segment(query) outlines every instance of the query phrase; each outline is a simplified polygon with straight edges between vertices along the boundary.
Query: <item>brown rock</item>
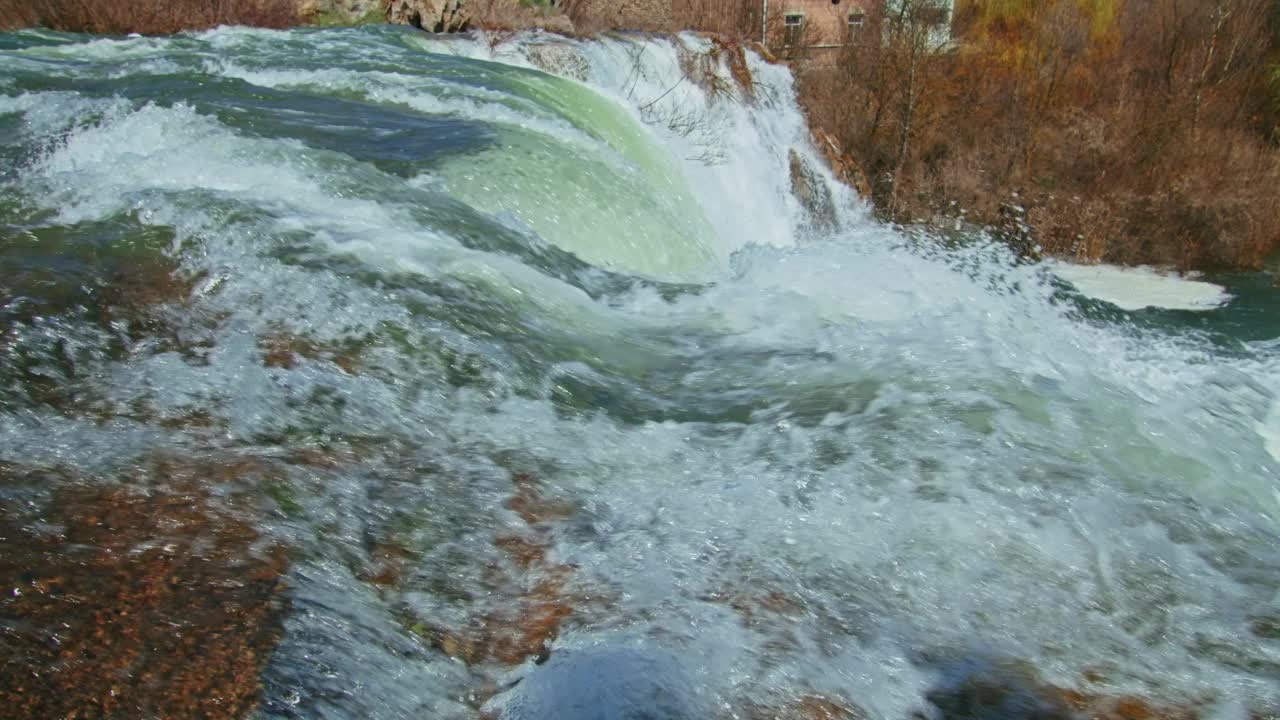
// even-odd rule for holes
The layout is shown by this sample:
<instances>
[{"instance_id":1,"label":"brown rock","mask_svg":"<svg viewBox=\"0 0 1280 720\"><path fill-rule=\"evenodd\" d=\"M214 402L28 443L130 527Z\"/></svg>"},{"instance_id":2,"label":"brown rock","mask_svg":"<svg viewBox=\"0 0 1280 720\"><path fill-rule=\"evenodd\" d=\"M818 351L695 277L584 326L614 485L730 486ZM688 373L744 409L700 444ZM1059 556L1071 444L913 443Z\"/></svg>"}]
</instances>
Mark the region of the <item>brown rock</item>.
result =
<instances>
[{"instance_id":1,"label":"brown rock","mask_svg":"<svg viewBox=\"0 0 1280 720\"><path fill-rule=\"evenodd\" d=\"M1040 681L1033 667L1015 660L979 663L955 681L930 691L926 696L940 711L942 720L993 720L1007 718L1033 720L1196 720L1200 714L1194 706L1163 704L1129 695L1110 696L1057 687ZM1102 677L1096 671L1087 671L1085 679Z\"/></svg>"},{"instance_id":2,"label":"brown rock","mask_svg":"<svg viewBox=\"0 0 1280 720\"><path fill-rule=\"evenodd\" d=\"M824 129L819 127L814 127L812 131L814 143L827 161L838 180L855 189L863 198L871 198L871 187L861 167L851 155L847 153L836 139Z\"/></svg>"},{"instance_id":3,"label":"brown rock","mask_svg":"<svg viewBox=\"0 0 1280 720\"><path fill-rule=\"evenodd\" d=\"M384 542L374 546L371 552L372 568L361 576L364 580L381 587L398 586L401 581L405 566L418 558L417 554L395 542Z\"/></svg>"},{"instance_id":4,"label":"brown rock","mask_svg":"<svg viewBox=\"0 0 1280 720\"><path fill-rule=\"evenodd\" d=\"M497 536L493 542L511 562L493 566L490 578L490 597L498 603L497 607L474 618L465 628L448 628L408 619L412 630L440 652L469 665L492 662L508 665L518 664L530 657L544 657L550 644L559 634L565 622L587 603L601 601L577 596L569 588L576 569L572 566L548 561L550 523L570 517L575 508L571 505L546 499L542 495L533 476L518 472L513 478L514 493L505 505L516 512L527 526L525 531Z\"/></svg>"},{"instance_id":5,"label":"brown rock","mask_svg":"<svg viewBox=\"0 0 1280 720\"><path fill-rule=\"evenodd\" d=\"M507 665L517 664L530 657L544 657L548 650L548 646L559 634L563 622L575 612L574 599L565 592L566 581L573 569L560 565L535 585L532 591L521 599L522 609L513 617L500 614L492 616L486 621L490 658Z\"/></svg>"},{"instance_id":6,"label":"brown rock","mask_svg":"<svg viewBox=\"0 0 1280 720\"><path fill-rule=\"evenodd\" d=\"M469 12L464 5L463 0L444 0L434 30L436 32L451 33L462 32L468 29L470 19Z\"/></svg>"},{"instance_id":7,"label":"brown rock","mask_svg":"<svg viewBox=\"0 0 1280 720\"><path fill-rule=\"evenodd\" d=\"M755 87L754 78L747 63L744 45L736 39L714 34L711 38L713 45L713 51L717 57L723 59L732 76L748 102L755 101Z\"/></svg>"},{"instance_id":8,"label":"brown rock","mask_svg":"<svg viewBox=\"0 0 1280 720\"><path fill-rule=\"evenodd\" d=\"M752 706L743 713L748 720L862 720L865 714L848 703L821 695L812 694L802 696L785 704Z\"/></svg>"},{"instance_id":9,"label":"brown rock","mask_svg":"<svg viewBox=\"0 0 1280 720\"><path fill-rule=\"evenodd\" d=\"M784 709L777 717L781 720L859 720L862 716L844 705L822 696L806 696Z\"/></svg>"},{"instance_id":10,"label":"brown rock","mask_svg":"<svg viewBox=\"0 0 1280 720\"><path fill-rule=\"evenodd\" d=\"M387 7L387 21L396 24L405 24L422 29L433 30L435 19L439 16L432 0L392 0Z\"/></svg>"},{"instance_id":11,"label":"brown rock","mask_svg":"<svg viewBox=\"0 0 1280 720\"><path fill-rule=\"evenodd\" d=\"M547 547L536 539L518 536L499 536L493 543L505 552L521 568L526 570L535 565L545 562Z\"/></svg>"},{"instance_id":12,"label":"brown rock","mask_svg":"<svg viewBox=\"0 0 1280 720\"><path fill-rule=\"evenodd\" d=\"M0 512L0 576L6 589L0 602L0 625L6 638L0 653L0 706L10 718L92 717L241 718L252 712L260 691L258 673L278 638L284 556L279 547L258 551L259 535L243 518L212 501L208 488L218 477L172 478L156 467L155 478L176 481L148 489L70 485L59 490L40 514Z\"/></svg>"},{"instance_id":13,"label":"brown rock","mask_svg":"<svg viewBox=\"0 0 1280 720\"><path fill-rule=\"evenodd\" d=\"M300 357L310 360L326 360L336 365L346 374L356 374L358 367L358 350L353 347L341 347L325 345L304 337L281 331L259 339L259 347L263 355L263 364L267 367L286 369L292 369L298 365Z\"/></svg>"},{"instance_id":14,"label":"brown rock","mask_svg":"<svg viewBox=\"0 0 1280 720\"><path fill-rule=\"evenodd\" d=\"M513 478L515 493L506 503L506 507L517 513L528 526L535 526L546 522L567 519L573 514L576 508L571 504L547 499L543 497L533 477L526 473L517 473Z\"/></svg>"},{"instance_id":15,"label":"brown rock","mask_svg":"<svg viewBox=\"0 0 1280 720\"><path fill-rule=\"evenodd\" d=\"M794 149L789 152L789 168L792 194L795 196L807 213L810 226L821 229L829 229L835 226L836 214L834 202L829 189L819 174L803 160Z\"/></svg>"},{"instance_id":16,"label":"brown rock","mask_svg":"<svg viewBox=\"0 0 1280 720\"><path fill-rule=\"evenodd\" d=\"M587 80L590 68L587 58L574 45L557 42L547 42L527 46L527 56L530 62L543 71L570 77L583 82ZM564 34L571 34L574 30L570 21L568 31ZM562 32L558 29L547 28L555 32Z\"/></svg>"},{"instance_id":17,"label":"brown rock","mask_svg":"<svg viewBox=\"0 0 1280 720\"><path fill-rule=\"evenodd\" d=\"M660 32L672 31L674 23L671 0L574 0L570 2L562 0L556 3L571 19L578 33L592 34L620 30Z\"/></svg>"},{"instance_id":18,"label":"brown rock","mask_svg":"<svg viewBox=\"0 0 1280 720\"><path fill-rule=\"evenodd\" d=\"M1077 691L1048 688L1047 692L1058 692L1064 701L1075 710L1091 720L1195 720L1200 715L1195 708L1187 706L1164 705L1133 696L1105 696L1087 695Z\"/></svg>"},{"instance_id":19,"label":"brown rock","mask_svg":"<svg viewBox=\"0 0 1280 720\"><path fill-rule=\"evenodd\" d=\"M386 15L388 22L409 25L431 32L451 33L464 31L468 28L470 16L465 3L461 0L440 0L439 6L432 0L392 0L388 6Z\"/></svg>"},{"instance_id":20,"label":"brown rock","mask_svg":"<svg viewBox=\"0 0 1280 720\"><path fill-rule=\"evenodd\" d=\"M804 611L804 606L802 601L776 589L772 590L756 589L758 590L727 589L713 593L702 598L707 601L726 605L734 610L741 616L743 624L749 627L758 625L778 619L794 618L800 616Z\"/></svg>"}]
</instances>

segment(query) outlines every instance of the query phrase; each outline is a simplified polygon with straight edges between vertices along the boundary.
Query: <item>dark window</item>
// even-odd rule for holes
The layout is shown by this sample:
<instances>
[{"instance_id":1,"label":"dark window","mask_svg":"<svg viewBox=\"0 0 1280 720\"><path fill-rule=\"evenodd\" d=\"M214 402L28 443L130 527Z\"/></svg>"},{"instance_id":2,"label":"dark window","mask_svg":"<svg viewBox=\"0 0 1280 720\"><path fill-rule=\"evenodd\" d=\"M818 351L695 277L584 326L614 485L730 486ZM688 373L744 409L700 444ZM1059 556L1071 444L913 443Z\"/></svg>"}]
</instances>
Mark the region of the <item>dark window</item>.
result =
<instances>
[{"instance_id":1,"label":"dark window","mask_svg":"<svg viewBox=\"0 0 1280 720\"><path fill-rule=\"evenodd\" d=\"M803 14L793 13L784 15L784 46L789 47L800 46L804 24L804 18Z\"/></svg>"},{"instance_id":2,"label":"dark window","mask_svg":"<svg viewBox=\"0 0 1280 720\"><path fill-rule=\"evenodd\" d=\"M916 15L916 20L930 26L937 26L946 24L949 18L948 8L940 4L926 4L918 8Z\"/></svg>"},{"instance_id":3,"label":"dark window","mask_svg":"<svg viewBox=\"0 0 1280 720\"><path fill-rule=\"evenodd\" d=\"M848 18L848 34L850 39L856 39L863 30L866 23L866 13L859 11L849 13Z\"/></svg>"}]
</instances>

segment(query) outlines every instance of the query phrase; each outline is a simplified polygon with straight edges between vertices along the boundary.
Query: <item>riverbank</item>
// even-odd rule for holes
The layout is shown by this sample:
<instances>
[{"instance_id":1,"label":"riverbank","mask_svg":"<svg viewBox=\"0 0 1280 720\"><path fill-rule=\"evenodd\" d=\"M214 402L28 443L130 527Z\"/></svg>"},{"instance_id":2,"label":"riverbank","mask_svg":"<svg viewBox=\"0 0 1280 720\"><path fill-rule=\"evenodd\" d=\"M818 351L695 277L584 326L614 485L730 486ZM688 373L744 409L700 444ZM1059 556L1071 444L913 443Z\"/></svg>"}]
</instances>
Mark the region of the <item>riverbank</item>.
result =
<instances>
[{"instance_id":1,"label":"riverbank","mask_svg":"<svg viewBox=\"0 0 1280 720\"><path fill-rule=\"evenodd\" d=\"M1161 38L1123 2L1102 16L1100 10L1022 10L1016 2L998 13L979 2L960 3L950 42L933 47L912 45L914 17L869 17L883 44L847 46L836 64L809 65L802 57L789 62L798 79L799 99L826 155L842 178L870 199L883 220L947 228L960 222L991 228L1020 252L1081 262L1160 266L1184 270L1258 269L1280 244L1280 155L1275 128L1280 105L1280 85L1268 77L1280 49L1280 12L1259 16L1245 0L1232 0L1239 5L1211 35L1189 29ZM393 22L444 33L479 28L500 33L536 28L571 36L619 29L657 31L688 29L725 33L730 46L744 45L760 23L749 5L698 0L606 4L585 0L555 4L534 0L239 0L218 4L43 0L0 7L0 28L39 24L56 29L102 33L164 33L229 24L275 27ZM1168 61L1164 79L1156 84L1151 78L1161 57ZM1231 43L1231 58L1215 60L1215 47Z\"/></svg>"},{"instance_id":2,"label":"riverbank","mask_svg":"<svg viewBox=\"0 0 1280 720\"><path fill-rule=\"evenodd\" d=\"M935 41L918 31L922 21L911 15L871 18L884 43L848 45L834 66L796 68L801 100L814 124L829 131L866 173L877 212L886 220L946 227L961 222L991 227L1021 250L1084 262L1166 266L1183 270L1258 269L1280 244L1280 10L1251 0L1183 5L1161 1L994 3L958 2L949 40Z\"/></svg>"}]
</instances>

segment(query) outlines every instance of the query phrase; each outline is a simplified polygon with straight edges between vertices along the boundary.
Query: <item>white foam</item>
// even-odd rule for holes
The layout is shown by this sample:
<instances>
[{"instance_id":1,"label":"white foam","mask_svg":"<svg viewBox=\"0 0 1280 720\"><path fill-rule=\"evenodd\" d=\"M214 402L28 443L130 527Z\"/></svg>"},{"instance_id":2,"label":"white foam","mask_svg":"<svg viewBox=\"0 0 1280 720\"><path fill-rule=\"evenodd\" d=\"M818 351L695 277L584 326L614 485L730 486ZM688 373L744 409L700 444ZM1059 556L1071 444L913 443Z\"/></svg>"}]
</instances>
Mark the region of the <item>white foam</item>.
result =
<instances>
[{"instance_id":1,"label":"white foam","mask_svg":"<svg viewBox=\"0 0 1280 720\"><path fill-rule=\"evenodd\" d=\"M1271 411L1266 419L1259 424L1259 433L1262 437L1267 451L1276 461L1280 463L1280 399L1273 404ZM1280 489L1276 498L1280 501Z\"/></svg>"},{"instance_id":2,"label":"white foam","mask_svg":"<svg viewBox=\"0 0 1280 720\"><path fill-rule=\"evenodd\" d=\"M1125 310L1138 310L1146 308L1157 308L1200 311L1211 310L1226 304L1230 299L1229 293L1222 286L1143 266L1131 268L1104 264L1088 265L1053 262L1050 267L1056 275L1071 283L1084 295L1111 303Z\"/></svg>"},{"instance_id":3,"label":"white foam","mask_svg":"<svg viewBox=\"0 0 1280 720\"><path fill-rule=\"evenodd\" d=\"M21 94L17 96L0 96L0 114L24 114L22 130L25 134L36 137L45 137L66 131L69 127L86 118L127 108L128 102L119 98L88 98L73 92L61 91L47 91Z\"/></svg>"},{"instance_id":4,"label":"white foam","mask_svg":"<svg viewBox=\"0 0 1280 720\"><path fill-rule=\"evenodd\" d=\"M79 61L89 60L110 61L130 60L156 56L167 52L173 43L163 38L138 36L131 36L122 39L104 38L95 38L87 41L54 45L39 45L19 50L19 54L37 57L53 57L73 59Z\"/></svg>"},{"instance_id":5,"label":"white foam","mask_svg":"<svg viewBox=\"0 0 1280 720\"><path fill-rule=\"evenodd\" d=\"M669 37L610 37L584 42L532 33L509 42L489 43L433 37L415 41L431 51L536 68L527 56L535 47L548 43L569 48L587 61L587 81L595 91L609 97L650 127L677 160L704 213L720 236L721 246L736 251L752 245L793 246L809 218L791 190L790 157L793 151L818 173L833 200L833 208L843 222L860 221L866 210L852 191L834 179L812 145L808 126L795 101L793 80L787 67L768 63L750 51L745 55L753 78L754 103L747 101L723 58L712 70L728 93L715 98L685 76L680 54L709 52L710 40L691 34ZM563 74L571 80L579 68L573 63Z\"/></svg>"}]
</instances>

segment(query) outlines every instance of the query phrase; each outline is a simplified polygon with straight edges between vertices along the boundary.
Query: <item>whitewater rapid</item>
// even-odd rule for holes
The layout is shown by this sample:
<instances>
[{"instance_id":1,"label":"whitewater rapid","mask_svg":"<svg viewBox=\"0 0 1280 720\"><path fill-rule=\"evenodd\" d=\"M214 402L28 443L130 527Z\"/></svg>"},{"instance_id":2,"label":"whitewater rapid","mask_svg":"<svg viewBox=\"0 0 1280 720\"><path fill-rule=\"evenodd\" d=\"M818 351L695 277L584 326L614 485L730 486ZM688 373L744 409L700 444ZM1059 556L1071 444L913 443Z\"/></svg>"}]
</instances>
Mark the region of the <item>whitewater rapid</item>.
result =
<instances>
[{"instance_id":1,"label":"whitewater rapid","mask_svg":"<svg viewBox=\"0 0 1280 720\"><path fill-rule=\"evenodd\" d=\"M269 457L283 468L259 524L294 550L284 636L267 669L263 713L269 717L476 717L475 687L520 678L534 667L465 666L422 639L421 626L460 628L521 602L493 585L495 566L532 585L538 573L511 567L496 541L530 529L509 503L524 476L573 512L541 523L548 564L573 569L565 593L585 598L552 644L564 663L617 647L661 652L677 665L653 671L696 696L706 718L811 693L847 700L872 718L906 720L944 676L936 657L1005 657L1027 662L1052 684L1198 704L1208 716L1237 718L1276 705L1280 645L1254 628L1280 614L1280 457L1280 354L1273 325L1229 288L1200 296L1191 319L1141 303L1090 301L1088 284L1052 265L1026 264L981 234L957 244L881 224L826 169L812 146L788 70L747 52L749 90L718 60L714 93L684 70L713 47L705 37L435 37L396 28L275 31L227 28L170 38L96 39L31 31L0 36L0 135L5 323L0 460L25 467L62 467L98 482L128 481L130 467L151 455ZM140 321L121 313L103 322L76 287L105 286L152 263L190 282ZM415 559L393 588L367 582L375 548L395 542ZM833 213L825 227L792 191L793 157L819 180ZM288 366L265 362L266 349L283 337L315 346ZM55 378L74 400L52 406L38 378ZM327 464L292 462L302 450L338 458Z\"/></svg>"}]
</instances>

